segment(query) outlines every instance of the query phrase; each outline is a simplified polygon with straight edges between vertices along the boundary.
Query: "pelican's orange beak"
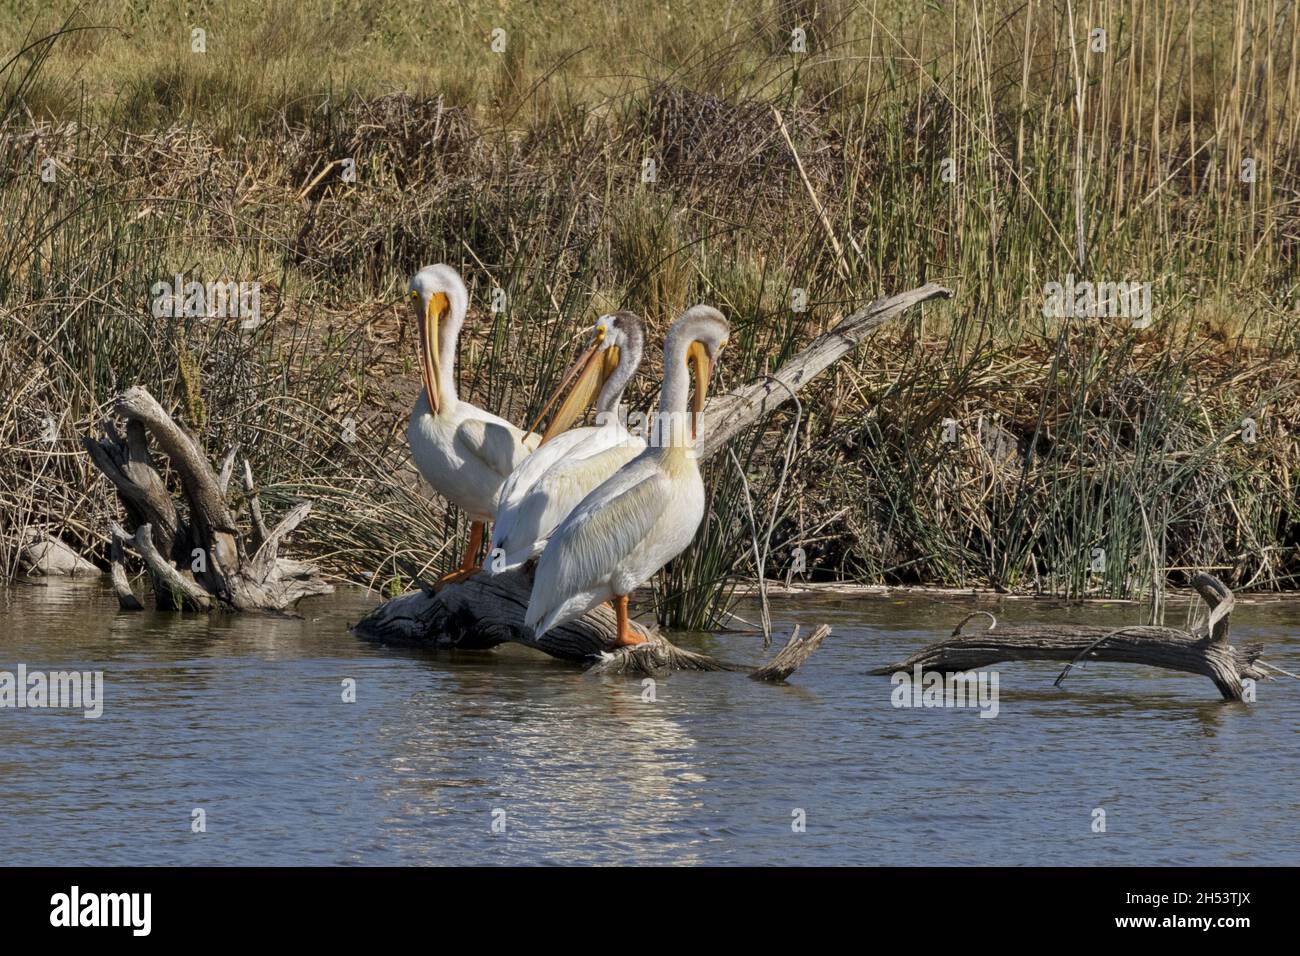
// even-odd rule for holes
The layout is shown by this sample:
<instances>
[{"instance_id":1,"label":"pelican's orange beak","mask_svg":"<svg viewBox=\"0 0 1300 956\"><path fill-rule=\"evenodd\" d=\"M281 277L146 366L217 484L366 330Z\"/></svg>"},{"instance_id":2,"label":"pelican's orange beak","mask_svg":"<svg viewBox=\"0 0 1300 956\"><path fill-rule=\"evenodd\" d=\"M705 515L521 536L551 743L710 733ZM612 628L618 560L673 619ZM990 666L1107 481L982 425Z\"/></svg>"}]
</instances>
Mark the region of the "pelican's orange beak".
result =
<instances>
[{"instance_id":1,"label":"pelican's orange beak","mask_svg":"<svg viewBox=\"0 0 1300 956\"><path fill-rule=\"evenodd\" d=\"M440 411L441 380L440 374L439 325L449 308L449 300L444 293L433 293L423 308L419 293L412 291L412 304L416 311L421 357L422 378L430 406L435 415Z\"/></svg>"},{"instance_id":2,"label":"pelican's orange beak","mask_svg":"<svg viewBox=\"0 0 1300 956\"><path fill-rule=\"evenodd\" d=\"M708 388L714 364L709 352L701 342L695 341L689 346L686 360L688 368L693 365L695 387L691 405L691 438L693 442L697 437L699 417L705 406Z\"/></svg>"},{"instance_id":3,"label":"pelican's orange beak","mask_svg":"<svg viewBox=\"0 0 1300 956\"><path fill-rule=\"evenodd\" d=\"M566 373L539 420L560 395L569 389L555 415L544 432L539 446L572 426L591 404L595 402L605 382L617 367L619 358L619 350L617 346L602 347L604 340L604 329L597 332L596 340L584 351Z\"/></svg>"}]
</instances>

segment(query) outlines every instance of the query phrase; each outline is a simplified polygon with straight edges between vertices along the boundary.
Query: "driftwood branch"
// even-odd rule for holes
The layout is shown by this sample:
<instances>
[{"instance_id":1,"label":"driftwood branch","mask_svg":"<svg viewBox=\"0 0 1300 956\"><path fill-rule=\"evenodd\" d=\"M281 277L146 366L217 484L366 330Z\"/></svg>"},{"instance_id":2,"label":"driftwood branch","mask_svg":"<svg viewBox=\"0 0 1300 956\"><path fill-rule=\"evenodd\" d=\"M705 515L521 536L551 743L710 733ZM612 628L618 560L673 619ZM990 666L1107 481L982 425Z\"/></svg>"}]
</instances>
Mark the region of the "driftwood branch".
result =
<instances>
[{"instance_id":1,"label":"driftwood branch","mask_svg":"<svg viewBox=\"0 0 1300 956\"><path fill-rule=\"evenodd\" d=\"M121 610L130 611L138 611L144 609L132 591L125 571L121 538L110 529L110 576L113 589ZM128 537L123 529L122 538Z\"/></svg>"},{"instance_id":2,"label":"driftwood branch","mask_svg":"<svg viewBox=\"0 0 1300 956\"><path fill-rule=\"evenodd\" d=\"M182 611L199 611L212 610L212 595L181 574L173 564L168 562L153 545L153 537L149 525L143 524L135 530L134 545L155 583L154 587L168 593L170 597L168 604Z\"/></svg>"},{"instance_id":3,"label":"driftwood branch","mask_svg":"<svg viewBox=\"0 0 1300 956\"><path fill-rule=\"evenodd\" d=\"M143 386L134 386L121 393L115 404L115 413L143 426L163 453L167 456L182 482L189 505L191 535L196 547L204 547L206 554L206 570L200 575L204 588L228 603L234 603L234 579L243 558L236 526L221 489L219 478L192 437L177 424Z\"/></svg>"},{"instance_id":4,"label":"driftwood branch","mask_svg":"<svg viewBox=\"0 0 1300 956\"><path fill-rule=\"evenodd\" d=\"M179 529L179 521L176 508L161 476L152 464L146 431L140 422L132 420L127 423L125 438L110 421L104 424L106 437L99 441L86 437L83 442L94 464L114 484L132 527L148 522L154 529L155 541L165 554L172 554Z\"/></svg>"},{"instance_id":5,"label":"driftwood branch","mask_svg":"<svg viewBox=\"0 0 1300 956\"><path fill-rule=\"evenodd\" d=\"M729 440L791 399L814 378L849 353L884 324L909 309L931 300L951 298L952 291L935 283L887 298L878 299L847 317L781 366L775 373L710 400L706 406L700 431L702 437L697 450L700 458L705 459L717 453Z\"/></svg>"},{"instance_id":6,"label":"driftwood branch","mask_svg":"<svg viewBox=\"0 0 1300 956\"><path fill-rule=\"evenodd\" d=\"M232 476L235 460L239 450L239 445L235 443L227 452L219 468L218 483L219 490L223 497L228 494L229 483Z\"/></svg>"},{"instance_id":7,"label":"driftwood branch","mask_svg":"<svg viewBox=\"0 0 1300 956\"><path fill-rule=\"evenodd\" d=\"M260 498L254 480L249 460L246 457L243 461L243 485L247 499L252 530L253 549L259 551L268 538L268 531L265 524L261 508Z\"/></svg>"},{"instance_id":8,"label":"driftwood branch","mask_svg":"<svg viewBox=\"0 0 1300 956\"><path fill-rule=\"evenodd\" d=\"M597 608L582 619L548 633L538 640L525 630L523 621L532 579L522 570L495 575L477 574L458 582L407 594L381 605L353 628L359 636L385 643L465 647L491 647L507 642L523 644L559 658L576 661L601 660L597 666L606 672L618 672L621 666L638 673L652 672L659 663L669 669L699 669L701 657L674 647L661 637L637 628L642 635L652 638L653 647L613 649L616 631L613 613L606 607ZM884 323L919 304L953 295L949 289L933 284L876 301L851 314L770 375L711 400L704 410L697 453L703 460L721 451L729 440L792 399L817 376L854 349ZM818 646L809 637L804 658Z\"/></svg>"},{"instance_id":9,"label":"driftwood branch","mask_svg":"<svg viewBox=\"0 0 1300 956\"><path fill-rule=\"evenodd\" d=\"M1271 679L1257 660L1262 650L1259 646L1236 648L1227 641L1233 597L1228 588L1213 575L1197 574L1191 583L1211 610L1207 624L1189 632L1169 627L1137 626L1114 629L1103 626L1067 625L1028 625L1000 626L995 621L986 629L972 634L963 630L973 614L960 623L951 638L930 645L895 664L871 671L878 676L911 671L963 672L1009 661L1045 660L1069 662L1066 671L1077 662L1089 660L1141 664L1210 677L1225 700L1242 700L1244 680Z\"/></svg>"},{"instance_id":10,"label":"driftwood branch","mask_svg":"<svg viewBox=\"0 0 1300 956\"><path fill-rule=\"evenodd\" d=\"M308 502L296 505L269 536L260 526L251 558L225 498L238 448L227 453L218 472L204 457L196 439L179 426L142 386L127 389L115 402L114 412L126 420L125 438L109 421L102 439L87 437L82 441L95 465L112 481L127 512L129 531L115 524L112 529L114 586L121 607L128 608L134 600L120 563L122 545L132 544L151 575L157 606L169 609L285 610L304 597L333 590L308 563L278 557L281 541L311 510ZM160 473L150 458L150 438L169 461L183 489L188 519L183 521ZM245 459L245 479L251 485L251 472ZM260 505L256 512L256 524L261 525Z\"/></svg>"},{"instance_id":11,"label":"driftwood branch","mask_svg":"<svg viewBox=\"0 0 1300 956\"><path fill-rule=\"evenodd\" d=\"M260 580L272 569L278 558L278 549L281 541L304 520L311 510L311 502L303 501L298 503L287 513L270 533L266 535L264 527L259 537L263 540L251 561L253 575Z\"/></svg>"},{"instance_id":12,"label":"driftwood branch","mask_svg":"<svg viewBox=\"0 0 1300 956\"><path fill-rule=\"evenodd\" d=\"M804 663L829 635L831 631L830 625L820 625L806 638L800 638L800 628L796 626L787 644L768 662L750 673L750 678L758 681L775 682L783 682L800 666Z\"/></svg>"}]
</instances>

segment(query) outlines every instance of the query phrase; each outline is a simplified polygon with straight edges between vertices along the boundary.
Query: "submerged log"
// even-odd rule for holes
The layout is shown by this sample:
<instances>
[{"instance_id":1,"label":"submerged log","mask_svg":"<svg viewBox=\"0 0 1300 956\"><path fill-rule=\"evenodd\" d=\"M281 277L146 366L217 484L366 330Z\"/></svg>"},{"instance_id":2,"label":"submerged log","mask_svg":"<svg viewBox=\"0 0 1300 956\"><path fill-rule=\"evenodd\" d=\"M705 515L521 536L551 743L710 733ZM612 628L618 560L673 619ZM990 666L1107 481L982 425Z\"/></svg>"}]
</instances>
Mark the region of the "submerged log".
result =
<instances>
[{"instance_id":1,"label":"submerged log","mask_svg":"<svg viewBox=\"0 0 1300 956\"><path fill-rule=\"evenodd\" d=\"M535 639L524 627L523 618L531 588L531 576L522 570L495 575L479 573L461 581L406 594L381 605L353 628L358 636L385 643L472 648L493 647L505 642L520 643L565 660L580 661L613 653L630 671L649 672L660 654L667 669L733 669L728 665L707 668L699 658L634 625L639 635L651 636L657 648L613 648L616 632L613 612L603 605L580 619ZM952 296L952 291L934 283L890 297L878 299L851 314L781 366L776 372L710 400L703 413L697 455L702 461L721 451L730 439L793 398L809 382L854 349L886 322L920 303ZM611 672L622 666L602 660L600 667Z\"/></svg>"},{"instance_id":2,"label":"submerged log","mask_svg":"<svg viewBox=\"0 0 1300 956\"><path fill-rule=\"evenodd\" d=\"M522 623L532 587L531 566L494 575L479 573L459 582L408 593L380 605L352 629L355 634L366 639L393 645L434 646L464 649L488 649L507 642L523 644L564 660L584 661L613 648L618 629L612 609L603 605L578 620L553 629L538 639ZM648 640L653 634L635 622L630 623L633 631Z\"/></svg>"},{"instance_id":3,"label":"submerged log","mask_svg":"<svg viewBox=\"0 0 1300 956\"><path fill-rule=\"evenodd\" d=\"M254 546L250 554L225 498L236 450L229 452L219 474L203 455L197 441L179 426L143 386L134 386L119 395L113 411L127 421L124 435L106 421L104 438L83 437L83 443L96 467L112 481L127 514L127 529L114 523L111 529L114 589L124 610L138 608L121 567L121 547L132 546L149 570L158 607L176 610L286 610L305 597L333 591L312 565L278 556L279 543L311 511L309 502L298 503L268 536L261 525L261 510L254 491L249 491L250 510L254 515ZM149 444L151 436L168 459L183 488L188 514L183 518L152 459ZM251 472L245 459L246 488L251 486Z\"/></svg>"},{"instance_id":4,"label":"submerged log","mask_svg":"<svg viewBox=\"0 0 1300 956\"><path fill-rule=\"evenodd\" d=\"M963 672L1009 661L1043 660L1068 662L1057 682L1057 686L1074 665L1084 660L1142 664L1210 677L1225 700L1243 700L1243 680L1272 679L1258 659L1263 650L1261 646L1234 647L1228 640L1231 613L1235 602L1231 591L1214 576L1199 572L1193 580L1193 586L1211 610L1207 623L1191 632L1168 627L1136 626L1115 629L1102 626L1034 624L1000 627L995 620L983 631L967 635L962 628L974 617L988 612L976 612L962 621L947 640L931 644L898 663L870 671L874 676L913 671Z\"/></svg>"},{"instance_id":5,"label":"submerged log","mask_svg":"<svg viewBox=\"0 0 1300 956\"><path fill-rule=\"evenodd\" d=\"M604 604L581 618L547 632L538 639L522 623L531 590L531 565L496 575L478 574L435 591L430 589L405 594L383 604L352 628L353 634L364 639L390 645L485 650L507 643L521 644L566 661L591 664L587 673L632 676L652 676L672 671L742 671L746 668L676 646L656 631L631 621L631 629L646 640L642 645L613 648L617 627L613 610ZM832 629L822 624L807 639L800 639L798 626L787 644L772 660L749 673L755 680L783 682L815 651Z\"/></svg>"}]
</instances>

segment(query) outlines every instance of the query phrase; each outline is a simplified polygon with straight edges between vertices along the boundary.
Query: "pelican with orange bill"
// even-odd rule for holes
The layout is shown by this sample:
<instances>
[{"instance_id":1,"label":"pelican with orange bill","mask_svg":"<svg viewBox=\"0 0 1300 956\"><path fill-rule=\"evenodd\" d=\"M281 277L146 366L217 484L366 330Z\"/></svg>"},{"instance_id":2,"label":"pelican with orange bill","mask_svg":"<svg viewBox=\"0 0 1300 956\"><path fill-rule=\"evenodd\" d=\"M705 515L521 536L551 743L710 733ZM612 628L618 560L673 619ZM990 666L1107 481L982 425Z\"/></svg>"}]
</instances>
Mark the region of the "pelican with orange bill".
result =
<instances>
[{"instance_id":1,"label":"pelican with orange bill","mask_svg":"<svg viewBox=\"0 0 1300 956\"><path fill-rule=\"evenodd\" d=\"M619 646L643 641L629 627L628 595L689 546L703 518L705 502L704 487L693 447L714 364L729 335L729 325L716 309L698 304L685 312L670 329L664 347L664 375L658 416L660 424L647 448L591 491L553 531L538 561L524 623L537 635L577 618L604 602L612 602L617 616ZM692 374L695 388L689 404L689 439L685 420Z\"/></svg>"},{"instance_id":2,"label":"pelican with orange bill","mask_svg":"<svg viewBox=\"0 0 1300 956\"><path fill-rule=\"evenodd\" d=\"M469 543L458 570L443 581L464 577L475 570L486 523L494 520L499 493L506 479L542 441L542 435L521 430L505 420L459 398L455 378L455 362L459 335L468 311L468 292L456 269L440 263L422 268L412 279L407 292L418 330L421 374L424 388L411 412L407 435L412 457L422 476L438 493L467 513L472 523Z\"/></svg>"},{"instance_id":3,"label":"pelican with orange bill","mask_svg":"<svg viewBox=\"0 0 1300 956\"><path fill-rule=\"evenodd\" d=\"M563 379L561 387L572 384L543 438L543 445L513 472L502 487L490 550L483 567L495 574L514 569L541 553L552 531L589 492L647 447L644 439L629 432L619 412L622 394L640 364L645 336L637 315L623 311L601 316L594 325L592 341ZM585 427L571 427L595 399L597 424Z\"/></svg>"}]
</instances>

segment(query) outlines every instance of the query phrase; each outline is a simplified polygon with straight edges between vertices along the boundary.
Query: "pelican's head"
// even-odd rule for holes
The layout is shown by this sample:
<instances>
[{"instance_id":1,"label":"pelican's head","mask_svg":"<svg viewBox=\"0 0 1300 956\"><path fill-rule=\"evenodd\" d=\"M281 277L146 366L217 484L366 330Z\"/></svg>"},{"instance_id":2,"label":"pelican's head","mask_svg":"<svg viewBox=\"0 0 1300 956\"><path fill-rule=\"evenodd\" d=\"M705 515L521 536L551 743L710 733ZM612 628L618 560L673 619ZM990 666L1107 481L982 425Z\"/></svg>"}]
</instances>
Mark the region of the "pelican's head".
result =
<instances>
[{"instance_id":1,"label":"pelican's head","mask_svg":"<svg viewBox=\"0 0 1300 956\"><path fill-rule=\"evenodd\" d=\"M598 396L597 409L599 413L609 413L615 408L627 383L635 372L642 357L644 334L640 319L631 312L621 311L601 316L594 325L590 344L565 375L557 391L561 392L573 381L572 386L543 436L545 441L569 428Z\"/></svg>"},{"instance_id":2,"label":"pelican's head","mask_svg":"<svg viewBox=\"0 0 1300 956\"><path fill-rule=\"evenodd\" d=\"M729 339L730 326L718 310L704 305L696 305L685 312L674 324L669 333L669 338L686 343L685 362L688 370L693 370L695 388L691 403L691 435L693 440L697 437L699 416L705 405L708 387L718 355Z\"/></svg>"},{"instance_id":3,"label":"pelican's head","mask_svg":"<svg viewBox=\"0 0 1300 956\"><path fill-rule=\"evenodd\" d=\"M455 343L468 308L468 293L463 281L455 269L445 264L425 266L413 277L408 287L408 299L414 312L420 346L422 376L431 409L436 415L440 410L445 387L451 384L442 380L450 371L454 356Z\"/></svg>"}]
</instances>

